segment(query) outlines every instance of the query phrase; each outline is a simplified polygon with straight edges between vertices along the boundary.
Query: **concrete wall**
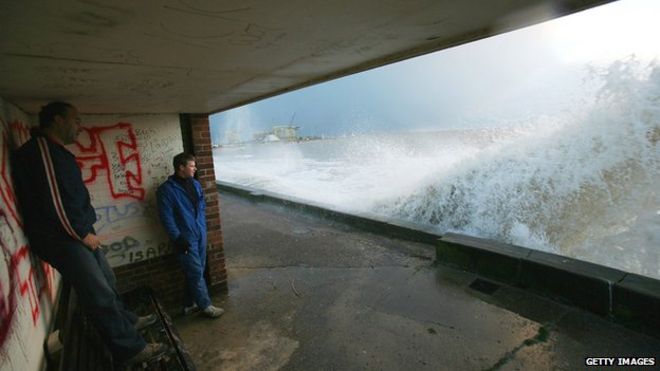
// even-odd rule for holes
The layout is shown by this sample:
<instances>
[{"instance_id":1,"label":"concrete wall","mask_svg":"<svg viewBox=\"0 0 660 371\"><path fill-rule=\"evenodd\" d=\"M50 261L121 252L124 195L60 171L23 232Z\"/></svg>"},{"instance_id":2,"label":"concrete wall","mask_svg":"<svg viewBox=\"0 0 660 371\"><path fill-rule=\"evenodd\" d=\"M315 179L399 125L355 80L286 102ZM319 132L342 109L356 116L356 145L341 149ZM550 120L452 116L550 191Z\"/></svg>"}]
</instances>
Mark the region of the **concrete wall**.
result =
<instances>
[{"instance_id":1,"label":"concrete wall","mask_svg":"<svg viewBox=\"0 0 660 371\"><path fill-rule=\"evenodd\" d=\"M70 147L81 166L84 181L90 191L92 203L96 210L98 220L94 227L103 242L103 249L111 266L116 267L142 261L169 253L168 239L158 221L155 190L173 171L171 163L173 156L183 151L179 115L86 115L82 117L84 130L78 138L77 143Z\"/></svg>"},{"instance_id":2,"label":"concrete wall","mask_svg":"<svg viewBox=\"0 0 660 371\"><path fill-rule=\"evenodd\" d=\"M43 360L43 340L50 328L53 304L55 300L59 283L59 275L48 265L40 261L31 255L18 213L10 174L9 151L28 139L29 117L23 112L0 98L0 142L2 149L0 153L0 247L3 251L0 255L0 370L39 370Z\"/></svg>"},{"instance_id":3,"label":"concrete wall","mask_svg":"<svg viewBox=\"0 0 660 371\"><path fill-rule=\"evenodd\" d=\"M130 264L169 254L168 240L157 219L155 189L172 171L171 158L183 150L178 115L129 115L82 116L84 129L77 142L68 148L76 155L99 219L95 227L103 242L103 249L112 266L127 266L127 271L132 271ZM1 137L2 151L0 156L0 245L3 253L0 257L0 370L38 370L43 362L42 342L50 328L53 307L59 285L59 275L53 269L30 254L27 240L22 231L22 226L14 196L9 159L10 151L29 139L30 117L12 104L0 100ZM182 287L180 279L168 293L179 297ZM166 274L179 269L175 264L169 264ZM137 280L137 284L149 283Z\"/></svg>"},{"instance_id":4,"label":"concrete wall","mask_svg":"<svg viewBox=\"0 0 660 371\"><path fill-rule=\"evenodd\" d=\"M76 156L98 217L95 227L103 242L103 249L118 278L118 289L122 291L145 285L152 286L166 308L175 309L181 303L184 279L182 273L168 244L168 239L158 220L155 190L173 171L171 163L173 156L183 150L182 126L179 115L160 114L156 115L82 115L83 130L76 143L68 147ZM42 343L49 331L60 280L56 271L30 254L28 242L22 231L21 221L15 201L9 156L10 151L29 139L29 128L35 120L13 105L0 99L1 136L0 169L0 276L0 370L39 370L44 361ZM199 169L198 175L206 194L209 233L208 274L209 285L213 292L226 291L226 277L219 211L207 115L186 115L184 129L186 133L187 149L196 155Z\"/></svg>"}]
</instances>

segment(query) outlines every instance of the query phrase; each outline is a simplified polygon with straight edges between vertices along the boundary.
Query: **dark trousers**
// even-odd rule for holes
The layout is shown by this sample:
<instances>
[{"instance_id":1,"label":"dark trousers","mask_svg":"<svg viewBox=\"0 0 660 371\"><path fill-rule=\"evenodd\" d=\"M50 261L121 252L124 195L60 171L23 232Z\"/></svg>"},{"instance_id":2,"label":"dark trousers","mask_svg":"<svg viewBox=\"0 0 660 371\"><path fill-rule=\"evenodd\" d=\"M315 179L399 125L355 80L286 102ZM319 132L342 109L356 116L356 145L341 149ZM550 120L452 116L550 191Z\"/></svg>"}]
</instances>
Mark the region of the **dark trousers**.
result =
<instances>
[{"instance_id":1,"label":"dark trousers","mask_svg":"<svg viewBox=\"0 0 660 371\"><path fill-rule=\"evenodd\" d=\"M49 246L41 244L36 250L38 256L53 266L74 289L83 307L116 361L122 362L137 354L146 346L146 342L134 327L137 316L125 309L123 304L115 288L116 278L101 249L92 251L80 241L72 241Z\"/></svg>"},{"instance_id":2,"label":"dark trousers","mask_svg":"<svg viewBox=\"0 0 660 371\"><path fill-rule=\"evenodd\" d=\"M191 244L188 254L178 253L177 257L184 273L186 282L184 293L184 305L189 306L195 303L200 309L204 309L212 304L204 277L204 273L206 262L206 245L202 244L201 241L197 241Z\"/></svg>"}]
</instances>

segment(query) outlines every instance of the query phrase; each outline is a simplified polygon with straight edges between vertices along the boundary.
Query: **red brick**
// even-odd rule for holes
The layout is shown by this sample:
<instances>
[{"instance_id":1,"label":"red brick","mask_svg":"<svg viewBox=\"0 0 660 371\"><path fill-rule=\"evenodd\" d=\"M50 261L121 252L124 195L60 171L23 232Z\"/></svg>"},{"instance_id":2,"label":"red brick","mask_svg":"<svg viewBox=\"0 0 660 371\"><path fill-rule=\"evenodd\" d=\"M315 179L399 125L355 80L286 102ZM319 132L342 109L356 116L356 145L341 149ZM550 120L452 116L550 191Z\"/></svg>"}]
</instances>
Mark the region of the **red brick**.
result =
<instances>
[{"instance_id":1,"label":"red brick","mask_svg":"<svg viewBox=\"0 0 660 371\"><path fill-rule=\"evenodd\" d=\"M199 169L208 169L212 167L212 159L208 157L198 157L200 158L196 158L196 167Z\"/></svg>"},{"instance_id":2,"label":"red brick","mask_svg":"<svg viewBox=\"0 0 660 371\"><path fill-rule=\"evenodd\" d=\"M226 276L222 237L220 219L220 206L218 201L217 190L215 182L215 170L213 164L213 151L212 153L209 119L208 115L204 114L188 114L191 127L192 148L197 160L198 170L198 178L202 184L204 190L207 203L207 219L209 250L208 256L209 260L210 284L215 289L219 288L226 291ZM166 272L171 272L172 268L162 270Z\"/></svg>"},{"instance_id":3,"label":"red brick","mask_svg":"<svg viewBox=\"0 0 660 371\"><path fill-rule=\"evenodd\" d=\"M212 153L210 145L202 145L198 146L194 146L194 150L196 158L210 156L212 156Z\"/></svg>"}]
</instances>

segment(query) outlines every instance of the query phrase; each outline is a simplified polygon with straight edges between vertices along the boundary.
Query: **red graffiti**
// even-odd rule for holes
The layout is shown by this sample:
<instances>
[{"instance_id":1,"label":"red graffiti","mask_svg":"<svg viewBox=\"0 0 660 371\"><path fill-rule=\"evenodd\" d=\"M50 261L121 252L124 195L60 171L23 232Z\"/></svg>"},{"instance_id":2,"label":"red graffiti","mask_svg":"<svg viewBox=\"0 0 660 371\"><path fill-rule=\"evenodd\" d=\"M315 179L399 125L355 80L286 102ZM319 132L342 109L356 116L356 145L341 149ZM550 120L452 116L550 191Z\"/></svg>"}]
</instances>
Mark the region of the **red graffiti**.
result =
<instances>
[{"instance_id":1,"label":"red graffiti","mask_svg":"<svg viewBox=\"0 0 660 371\"><path fill-rule=\"evenodd\" d=\"M42 273L38 281L41 282L39 293L39 297L45 295L49 298L51 302L55 302L57 292L54 284L55 270L47 263L43 261L40 261L40 269L35 270L39 273Z\"/></svg>"},{"instance_id":2,"label":"red graffiti","mask_svg":"<svg viewBox=\"0 0 660 371\"><path fill-rule=\"evenodd\" d=\"M13 318L16 312L17 304L16 288L21 298L27 298L30 308L30 312L33 326L37 326L40 313L40 300L45 295L52 302L54 299L54 271L51 266L32 256L27 245L20 246L12 255L5 243L0 240L0 246L4 255L9 257L8 271L9 277L8 287L6 288L0 285L0 316L2 320L0 323L0 347L3 345L10 331ZM8 294L4 291L8 289Z\"/></svg>"},{"instance_id":3,"label":"red graffiti","mask_svg":"<svg viewBox=\"0 0 660 371\"><path fill-rule=\"evenodd\" d=\"M26 259L29 259L29 251L27 245L20 247L16 253L12 257L12 261L11 265L14 267L18 281L19 291L22 297L28 296L33 323L36 325L40 309L39 308L39 299L34 280L34 271L32 263L27 270L22 272L18 269L20 262Z\"/></svg>"},{"instance_id":4,"label":"red graffiti","mask_svg":"<svg viewBox=\"0 0 660 371\"><path fill-rule=\"evenodd\" d=\"M22 229L22 222L17 211L16 204L16 197L14 191L13 184L11 180L8 168L9 162L9 151L6 131L3 131L3 140L0 158L0 198L7 210L9 214Z\"/></svg>"},{"instance_id":5,"label":"red graffiti","mask_svg":"<svg viewBox=\"0 0 660 371\"><path fill-rule=\"evenodd\" d=\"M142 184L142 169L136 136L131 123L119 123L110 126L83 128L86 138L76 141L76 157L83 174L84 183L88 185L95 183L99 178L99 174L104 174L112 199L131 198L144 201L145 190Z\"/></svg>"},{"instance_id":6,"label":"red graffiti","mask_svg":"<svg viewBox=\"0 0 660 371\"><path fill-rule=\"evenodd\" d=\"M15 149L21 146L31 138L30 130L27 125L22 122L16 120L9 124L9 130L11 135L11 139L12 147Z\"/></svg>"},{"instance_id":7,"label":"red graffiti","mask_svg":"<svg viewBox=\"0 0 660 371\"><path fill-rule=\"evenodd\" d=\"M14 270L12 265L13 259L9 258L9 271L8 271L10 278L6 289L3 285L1 280L0 283L0 347L3 346L11 328L11 324L13 320L13 317L16 311L16 305L15 286L13 283L13 272ZM5 257L9 252L5 245L0 240L0 245L2 248ZM4 292L8 289L8 293Z\"/></svg>"},{"instance_id":8,"label":"red graffiti","mask_svg":"<svg viewBox=\"0 0 660 371\"><path fill-rule=\"evenodd\" d=\"M54 275L53 268L30 254L23 235L21 218L17 211L16 198L10 173L9 154L9 147L23 144L30 136L26 126L16 120L8 128L2 120L2 145L0 151L0 263L4 263L6 270L2 271L7 275L0 282L0 348L3 346L12 328L12 323L17 310L19 297L26 298L29 305L32 322L36 327L40 312L40 300L43 295L47 295L51 302L55 300Z\"/></svg>"}]
</instances>

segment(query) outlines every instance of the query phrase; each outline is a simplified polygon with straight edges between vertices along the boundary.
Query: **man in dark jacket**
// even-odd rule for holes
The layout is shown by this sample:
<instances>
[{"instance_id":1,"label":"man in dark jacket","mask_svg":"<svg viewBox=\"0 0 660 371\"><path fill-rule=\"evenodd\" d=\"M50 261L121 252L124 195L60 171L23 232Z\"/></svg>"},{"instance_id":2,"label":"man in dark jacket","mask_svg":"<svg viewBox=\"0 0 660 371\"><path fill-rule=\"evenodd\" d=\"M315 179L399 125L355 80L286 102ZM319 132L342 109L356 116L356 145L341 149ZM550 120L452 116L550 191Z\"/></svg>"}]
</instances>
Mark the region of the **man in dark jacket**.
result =
<instances>
[{"instance_id":1,"label":"man in dark jacket","mask_svg":"<svg viewBox=\"0 0 660 371\"><path fill-rule=\"evenodd\" d=\"M58 270L65 281L72 285L90 319L94 324L117 363L130 364L145 361L162 354L167 350L166 345L155 343L147 344L137 330L156 321L156 316L138 317L125 309L115 287L115 277L101 249L101 242L93 227L96 220L96 213L90 202L90 197L74 155L63 146L75 141L81 129L77 110L69 103L53 102L41 108L39 115L39 131L34 132L31 139L14 152L12 164L17 195L26 233L32 250L35 254Z\"/></svg>"},{"instance_id":2,"label":"man in dark jacket","mask_svg":"<svg viewBox=\"0 0 660 371\"><path fill-rule=\"evenodd\" d=\"M206 227L204 195L200 183L194 177L196 170L195 158L191 155L186 153L180 153L173 158L175 173L166 180L158 189L157 194L159 215L161 221L175 248L177 256L185 275L186 285L184 308L184 314L188 314L197 309L201 308L204 315L213 318L218 318L225 311L212 305L204 277L206 257L207 231Z\"/></svg>"}]
</instances>

